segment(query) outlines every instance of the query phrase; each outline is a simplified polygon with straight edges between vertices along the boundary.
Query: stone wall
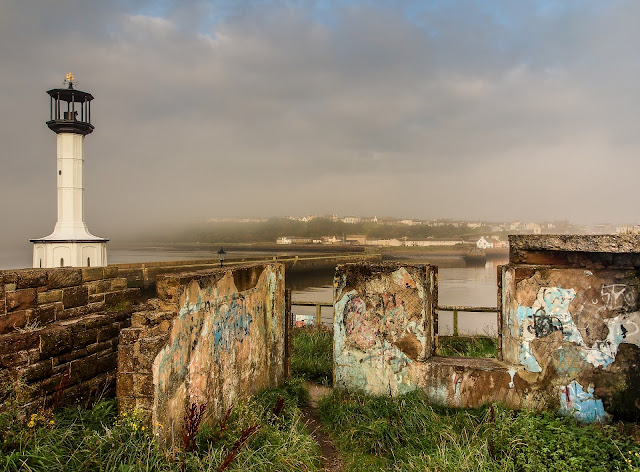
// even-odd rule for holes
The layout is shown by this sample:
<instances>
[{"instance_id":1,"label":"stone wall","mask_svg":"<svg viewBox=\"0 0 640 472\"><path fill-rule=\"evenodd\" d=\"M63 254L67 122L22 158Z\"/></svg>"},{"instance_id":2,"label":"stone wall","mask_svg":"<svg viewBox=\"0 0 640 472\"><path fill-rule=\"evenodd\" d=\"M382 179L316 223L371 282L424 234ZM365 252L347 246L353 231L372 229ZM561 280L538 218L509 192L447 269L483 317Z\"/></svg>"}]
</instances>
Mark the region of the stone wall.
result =
<instances>
[{"instance_id":1,"label":"stone wall","mask_svg":"<svg viewBox=\"0 0 640 472\"><path fill-rule=\"evenodd\" d=\"M219 418L236 401L261 389L280 385L284 380L284 325L285 321L284 268L281 264L258 264L158 277L157 298L149 301L146 309L133 315L131 328L121 331L117 390L120 411L138 409L162 440L179 438L185 412L190 404L206 405L206 422Z\"/></svg>"},{"instance_id":2,"label":"stone wall","mask_svg":"<svg viewBox=\"0 0 640 472\"><path fill-rule=\"evenodd\" d=\"M70 268L10 270L0 271L0 380L8 389L16 379L21 378L26 384L30 408L42 405L51 399L56 389L62 390L60 403L65 404L90 398L95 393L114 391L119 329L129 326L133 302L137 300L139 290L127 288L126 279L119 277L118 269L113 267L75 269Z\"/></svg>"},{"instance_id":3,"label":"stone wall","mask_svg":"<svg viewBox=\"0 0 640 472\"><path fill-rule=\"evenodd\" d=\"M636 394L640 389L640 267L634 265L640 253L640 237L614 236L545 237L510 237L512 263L499 268L501 297L502 359L451 358L422 355L435 337L431 330L437 311L437 277L418 274L437 274L435 268L414 266L346 266L337 268L335 281L334 364L336 387L376 393L396 394L419 388L425 391L431 401L445 406L476 407L493 402L501 402L513 408L549 409L585 422L606 421L612 419L640 420L640 403ZM436 285L423 282L435 278Z\"/></svg>"},{"instance_id":4,"label":"stone wall","mask_svg":"<svg viewBox=\"0 0 640 472\"><path fill-rule=\"evenodd\" d=\"M429 266L390 264L349 264L338 266L334 281L334 385L339 388L357 389L374 394L389 394L404 393L416 387L416 365L423 362L431 356L433 335L432 330L432 313L437 302L437 268Z\"/></svg>"}]
</instances>

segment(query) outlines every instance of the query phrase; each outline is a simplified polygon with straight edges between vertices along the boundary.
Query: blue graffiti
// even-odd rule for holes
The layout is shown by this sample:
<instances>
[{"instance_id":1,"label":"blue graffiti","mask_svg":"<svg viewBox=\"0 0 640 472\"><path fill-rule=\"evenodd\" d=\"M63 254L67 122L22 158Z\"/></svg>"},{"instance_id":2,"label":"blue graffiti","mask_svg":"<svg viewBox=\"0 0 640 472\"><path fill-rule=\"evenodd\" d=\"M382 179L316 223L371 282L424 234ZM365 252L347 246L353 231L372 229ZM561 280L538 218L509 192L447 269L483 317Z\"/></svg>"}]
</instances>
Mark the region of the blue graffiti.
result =
<instances>
[{"instance_id":1,"label":"blue graffiti","mask_svg":"<svg viewBox=\"0 0 640 472\"><path fill-rule=\"evenodd\" d=\"M572 416L582 422L603 422L607 420L609 416L605 411L602 400L596 399L593 394L594 388L589 384L586 393L578 382L574 380L569 385L559 388L560 406L560 414L567 416Z\"/></svg>"},{"instance_id":2,"label":"blue graffiti","mask_svg":"<svg viewBox=\"0 0 640 472\"><path fill-rule=\"evenodd\" d=\"M242 298L231 300L231 303L222 305L218 307L209 305L209 310L215 310L213 326L214 346L215 351L230 349L236 341L241 342L249 333L251 324L253 321L253 315L247 311L246 300ZM260 312L262 307L260 302L258 309Z\"/></svg>"}]
</instances>

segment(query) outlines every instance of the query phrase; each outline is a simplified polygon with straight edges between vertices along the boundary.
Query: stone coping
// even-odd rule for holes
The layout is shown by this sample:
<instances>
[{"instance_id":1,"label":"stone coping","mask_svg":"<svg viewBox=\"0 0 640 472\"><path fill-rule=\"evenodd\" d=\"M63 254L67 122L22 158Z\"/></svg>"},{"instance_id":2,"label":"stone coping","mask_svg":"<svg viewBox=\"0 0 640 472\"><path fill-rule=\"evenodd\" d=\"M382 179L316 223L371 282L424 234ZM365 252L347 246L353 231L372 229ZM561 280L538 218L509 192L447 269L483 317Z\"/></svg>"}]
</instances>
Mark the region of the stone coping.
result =
<instances>
[{"instance_id":1,"label":"stone coping","mask_svg":"<svg viewBox=\"0 0 640 472\"><path fill-rule=\"evenodd\" d=\"M604 253L640 253L640 235L630 234L618 234L614 235L508 235L510 251L552 251L575 252Z\"/></svg>"}]
</instances>

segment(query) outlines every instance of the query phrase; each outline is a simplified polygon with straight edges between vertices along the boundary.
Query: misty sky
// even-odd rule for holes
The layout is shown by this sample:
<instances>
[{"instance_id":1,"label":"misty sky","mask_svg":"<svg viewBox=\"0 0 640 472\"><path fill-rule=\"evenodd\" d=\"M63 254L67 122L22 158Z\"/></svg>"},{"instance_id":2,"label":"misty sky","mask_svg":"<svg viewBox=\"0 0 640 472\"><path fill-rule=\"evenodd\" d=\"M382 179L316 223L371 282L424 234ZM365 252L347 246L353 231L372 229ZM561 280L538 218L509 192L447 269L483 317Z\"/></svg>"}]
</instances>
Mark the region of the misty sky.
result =
<instances>
[{"instance_id":1,"label":"misty sky","mask_svg":"<svg viewBox=\"0 0 640 472\"><path fill-rule=\"evenodd\" d=\"M114 241L149 224L228 216L268 216L324 214L503 220L570 220L574 222L638 222L640 158L640 3L636 0L534 1L248 0L174 1L0 0L0 195L1 201L0 246L50 234L56 221L56 146L54 133L45 126L49 111L48 89L62 86L65 73L73 71L81 89L93 93L92 120L97 129L85 141L85 213L90 232Z\"/></svg>"}]
</instances>

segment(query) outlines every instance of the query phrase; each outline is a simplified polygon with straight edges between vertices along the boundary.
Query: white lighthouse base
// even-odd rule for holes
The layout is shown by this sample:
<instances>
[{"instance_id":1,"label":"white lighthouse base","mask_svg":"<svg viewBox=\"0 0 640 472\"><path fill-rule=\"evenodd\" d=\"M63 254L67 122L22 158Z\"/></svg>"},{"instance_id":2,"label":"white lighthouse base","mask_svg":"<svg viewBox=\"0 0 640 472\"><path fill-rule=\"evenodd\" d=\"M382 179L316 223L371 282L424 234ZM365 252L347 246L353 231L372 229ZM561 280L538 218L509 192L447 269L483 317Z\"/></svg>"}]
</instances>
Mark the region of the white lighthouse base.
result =
<instances>
[{"instance_id":1,"label":"white lighthouse base","mask_svg":"<svg viewBox=\"0 0 640 472\"><path fill-rule=\"evenodd\" d=\"M106 244L108 240L104 239L84 240L31 240L34 244L33 263L34 268L78 267L102 267L107 265L107 249Z\"/></svg>"}]
</instances>

